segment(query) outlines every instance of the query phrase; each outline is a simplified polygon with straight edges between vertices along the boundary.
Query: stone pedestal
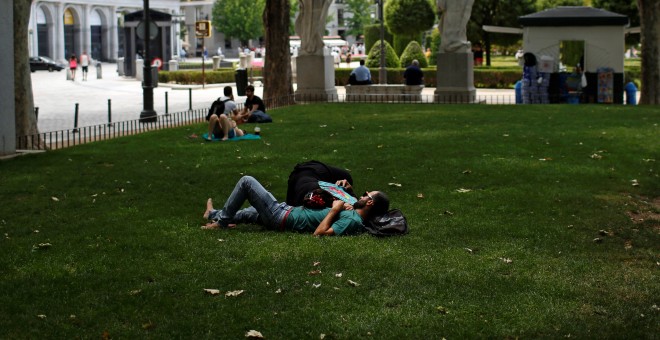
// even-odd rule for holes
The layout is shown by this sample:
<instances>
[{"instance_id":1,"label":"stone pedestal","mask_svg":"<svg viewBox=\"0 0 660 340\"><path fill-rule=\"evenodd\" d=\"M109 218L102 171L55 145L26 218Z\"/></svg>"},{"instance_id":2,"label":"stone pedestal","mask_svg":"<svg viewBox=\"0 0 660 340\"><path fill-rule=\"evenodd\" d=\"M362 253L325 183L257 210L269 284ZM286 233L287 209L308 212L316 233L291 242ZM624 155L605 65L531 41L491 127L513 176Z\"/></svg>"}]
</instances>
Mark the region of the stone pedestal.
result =
<instances>
[{"instance_id":1,"label":"stone pedestal","mask_svg":"<svg viewBox=\"0 0 660 340\"><path fill-rule=\"evenodd\" d=\"M295 97L297 101L335 101L337 98L337 91L335 87L335 83L333 57L330 55L319 56L315 55L298 55L296 59L296 69L297 89L295 93Z\"/></svg>"},{"instance_id":2,"label":"stone pedestal","mask_svg":"<svg viewBox=\"0 0 660 340\"><path fill-rule=\"evenodd\" d=\"M437 56L437 85L435 93L435 102L440 103L472 103L476 102L476 90L474 86L473 59L473 55L471 52L463 53L448 53L440 52Z\"/></svg>"}]
</instances>

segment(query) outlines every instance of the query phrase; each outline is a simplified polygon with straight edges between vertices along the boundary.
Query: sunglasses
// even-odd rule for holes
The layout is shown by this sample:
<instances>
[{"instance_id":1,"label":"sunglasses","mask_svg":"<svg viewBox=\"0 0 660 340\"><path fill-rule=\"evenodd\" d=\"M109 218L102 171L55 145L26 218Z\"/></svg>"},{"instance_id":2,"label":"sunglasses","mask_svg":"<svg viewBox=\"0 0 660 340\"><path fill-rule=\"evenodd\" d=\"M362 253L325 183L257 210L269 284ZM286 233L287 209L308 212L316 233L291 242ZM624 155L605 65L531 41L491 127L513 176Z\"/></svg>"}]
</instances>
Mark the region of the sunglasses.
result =
<instances>
[{"instance_id":1,"label":"sunglasses","mask_svg":"<svg viewBox=\"0 0 660 340\"><path fill-rule=\"evenodd\" d=\"M363 196L363 197L366 196L370 199L373 200L373 197L368 193L370 192L366 191L365 192Z\"/></svg>"}]
</instances>

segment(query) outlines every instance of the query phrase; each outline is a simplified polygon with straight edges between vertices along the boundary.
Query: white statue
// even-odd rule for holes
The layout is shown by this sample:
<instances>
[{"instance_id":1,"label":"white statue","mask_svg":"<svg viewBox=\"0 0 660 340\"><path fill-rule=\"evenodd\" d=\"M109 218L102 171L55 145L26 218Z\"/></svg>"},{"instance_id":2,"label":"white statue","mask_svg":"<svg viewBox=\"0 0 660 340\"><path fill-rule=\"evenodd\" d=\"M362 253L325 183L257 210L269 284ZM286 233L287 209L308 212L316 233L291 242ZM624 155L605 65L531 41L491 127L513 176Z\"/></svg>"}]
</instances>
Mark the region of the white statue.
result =
<instances>
[{"instance_id":1,"label":"white statue","mask_svg":"<svg viewBox=\"0 0 660 340\"><path fill-rule=\"evenodd\" d=\"M295 22L295 29L301 39L301 46L299 51L299 55L324 55L324 48L323 38L328 10L332 0L299 0L299 14Z\"/></svg>"},{"instance_id":2,"label":"white statue","mask_svg":"<svg viewBox=\"0 0 660 340\"><path fill-rule=\"evenodd\" d=\"M441 25L441 39L440 52L466 53L471 51L471 46L466 34L467 26L471 13L474 0L437 0L438 9L442 12Z\"/></svg>"}]
</instances>

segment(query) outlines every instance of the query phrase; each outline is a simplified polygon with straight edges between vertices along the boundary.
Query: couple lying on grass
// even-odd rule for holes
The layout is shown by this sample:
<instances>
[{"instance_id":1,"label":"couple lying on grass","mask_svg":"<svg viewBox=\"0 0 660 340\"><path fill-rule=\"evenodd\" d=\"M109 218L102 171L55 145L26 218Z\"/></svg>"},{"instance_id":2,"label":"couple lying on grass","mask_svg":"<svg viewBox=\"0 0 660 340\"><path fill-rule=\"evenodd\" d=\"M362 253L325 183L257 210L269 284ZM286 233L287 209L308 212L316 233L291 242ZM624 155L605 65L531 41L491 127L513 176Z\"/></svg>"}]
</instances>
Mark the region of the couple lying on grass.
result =
<instances>
[{"instance_id":1,"label":"couple lying on grass","mask_svg":"<svg viewBox=\"0 0 660 340\"><path fill-rule=\"evenodd\" d=\"M210 221L201 229L213 229L233 227L241 223L246 223L262 225L271 230L304 232L316 235L348 235L361 233L365 231L364 223L370 218L383 215L389 210L389 198L381 191L367 191L352 205L340 200L328 200L326 206L311 208L303 204L306 195L309 200L309 193L319 189L318 180L335 183L354 196L352 189L352 179L346 171L314 161L296 165L289 178L286 202L280 202L255 179L249 176L241 177L221 210L214 209L211 198L208 199L206 210L203 217ZM240 209L246 200L252 205L248 208Z\"/></svg>"}]
</instances>

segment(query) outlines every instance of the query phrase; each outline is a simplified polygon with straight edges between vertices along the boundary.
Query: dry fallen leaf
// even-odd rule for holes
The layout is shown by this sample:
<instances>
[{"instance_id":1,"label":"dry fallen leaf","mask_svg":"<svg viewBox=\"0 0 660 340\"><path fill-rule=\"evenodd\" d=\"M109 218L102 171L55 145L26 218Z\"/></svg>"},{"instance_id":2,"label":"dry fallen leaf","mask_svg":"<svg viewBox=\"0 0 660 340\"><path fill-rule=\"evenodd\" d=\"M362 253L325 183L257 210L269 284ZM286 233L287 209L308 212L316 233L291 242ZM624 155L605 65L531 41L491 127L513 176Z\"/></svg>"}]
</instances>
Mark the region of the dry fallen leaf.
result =
<instances>
[{"instance_id":1,"label":"dry fallen leaf","mask_svg":"<svg viewBox=\"0 0 660 340\"><path fill-rule=\"evenodd\" d=\"M590 158L595 159L602 159L602 156L598 154L594 153L596 154L592 154L590 157Z\"/></svg>"},{"instance_id":2,"label":"dry fallen leaf","mask_svg":"<svg viewBox=\"0 0 660 340\"><path fill-rule=\"evenodd\" d=\"M470 189L460 188L456 190L457 192L461 193L465 193L473 191Z\"/></svg>"},{"instance_id":3,"label":"dry fallen leaf","mask_svg":"<svg viewBox=\"0 0 660 340\"><path fill-rule=\"evenodd\" d=\"M452 216L453 214L453 212L449 211L444 211L444 214L447 215Z\"/></svg>"},{"instance_id":4,"label":"dry fallen leaf","mask_svg":"<svg viewBox=\"0 0 660 340\"><path fill-rule=\"evenodd\" d=\"M36 316L41 319L46 319L47 316L43 314L40 314Z\"/></svg>"},{"instance_id":5,"label":"dry fallen leaf","mask_svg":"<svg viewBox=\"0 0 660 340\"><path fill-rule=\"evenodd\" d=\"M639 182L635 179L631 180L632 187L633 186L639 186Z\"/></svg>"},{"instance_id":6,"label":"dry fallen leaf","mask_svg":"<svg viewBox=\"0 0 660 340\"><path fill-rule=\"evenodd\" d=\"M244 291L245 290L237 290L235 291L229 291L225 293L225 296L228 297L233 297L241 295Z\"/></svg>"},{"instance_id":7,"label":"dry fallen leaf","mask_svg":"<svg viewBox=\"0 0 660 340\"><path fill-rule=\"evenodd\" d=\"M283 289L279 288L274 292L277 294L283 293L282 292L282 290Z\"/></svg>"},{"instance_id":8,"label":"dry fallen leaf","mask_svg":"<svg viewBox=\"0 0 660 340\"><path fill-rule=\"evenodd\" d=\"M316 283L312 284L314 288L319 288L321 285L321 283Z\"/></svg>"},{"instance_id":9,"label":"dry fallen leaf","mask_svg":"<svg viewBox=\"0 0 660 340\"><path fill-rule=\"evenodd\" d=\"M356 287L360 285L360 284L351 280L346 281L352 286Z\"/></svg>"},{"instance_id":10,"label":"dry fallen leaf","mask_svg":"<svg viewBox=\"0 0 660 340\"><path fill-rule=\"evenodd\" d=\"M500 258L502 261L508 264L513 262L511 259L507 258Z\"/></svg>"},{"instance_id":11,"label":"dry fallen leaf","mask_svg":"<svg viewBox=\"0 0 660 340\"><path fill-rule=\"evenodd\" d=\"M337 273L336 272L335 277L340 278L344 275L341 273Z\"/></svg>"},{"instance_id":12,"label":"dry fallen leaf","mask_svg":"<svg viewBox=\"0 0 660 340\"><path fill-rule=\"evenodd\" d=\"M394 186L399 187L403 186L399 183L388 183L389 186Z\"/></svg>"},{"instance_id":13,"label":"dry fallen leaf","mask_svg":"<svg viewBox=\"0 0 660 340\"><path fill-rule=\"evenodd\" d=\"M54 196L50 198L52 199L52 200L56 202L57 202L60 200L56 197Z\"/></svg>"},{"instance_id":14,"label":"dry fallen leaf","mask_svg":"<svg viewBox=\"0 0 660 340\"><path fill-rule=\"evenodd\" d=\"M436 307L437 312L444 315L448 314L449 312L446 308L442 306L437 306L439 307Z\"/></svg>"},{"instance_id":15,"label":"dry fallen leaf","mask_svg":"<svg viewBox=\"0 0 660 340\"><path fill-rule=\"evenodd\" d=\"M315 261L314 263L313 261L313 266L317 266L320 265L321 262L317 261Z\"/></svg>"},{"instance_id":16,"label":"dry fallen leaf","mask_svg":"<svg viewBox=\"0 0 660 340\"><path fill-rule=\"evenodd\" d=\"M313 270L315 271L311 271L307 274L312 275L317 275L321 274L321 270Z\"/></svg>"},{"instance_id":17,"label":"dry fallen leaf","mask_svg":"<svg viewBox=\"0 0 660 340\"><path fill-rule=\"evenodd\" d=\"M417 198L424 198L424 197L423 193L418 193L417 196Z\"/></svg>"},{"instance_id":18,"label":"dry fallen leaf","mask_svg":"<svg viewBox=\"0 0 660 340\"><path fill-rule=\"evenodd\" d=\"M48 243L40 243L38 244L33 246L32 250L34 251L39 250L44 250L49 248L52 247L52 244Z\"/></svg>"},{"instance_id":19,"label":"dry fallen leaf","mask_svg":"<svg viewBox=\"0 0 660 340\"><path fill-rule=\"evenodd\" d=\"M250 338L257 338L262 339L264 338L262 334L258 331L254 330L249 330L251 331L246 332L245 337Z\"/></svg>"},{"instance_id":20,"label":"dry fallen leaf","mask_svg":"<svg viewBox=\"0 0 660 340\"><path fill-rule=\"evenodd\" d=\"M601 243L604 241L600 238L595 238L594 237L593 242L597 243Z\"/></svg>"},{"instance_id":21,"label":"dry fallen leaf","mask_svg":"<svg viewBox=\"0 0 660 340\"><path fill-rule=\"evenodd\" d=\"M220 290L216 289L204 289L205 292L211 295L216 295L220 294Z\"/></svg>"}]
</instances>

